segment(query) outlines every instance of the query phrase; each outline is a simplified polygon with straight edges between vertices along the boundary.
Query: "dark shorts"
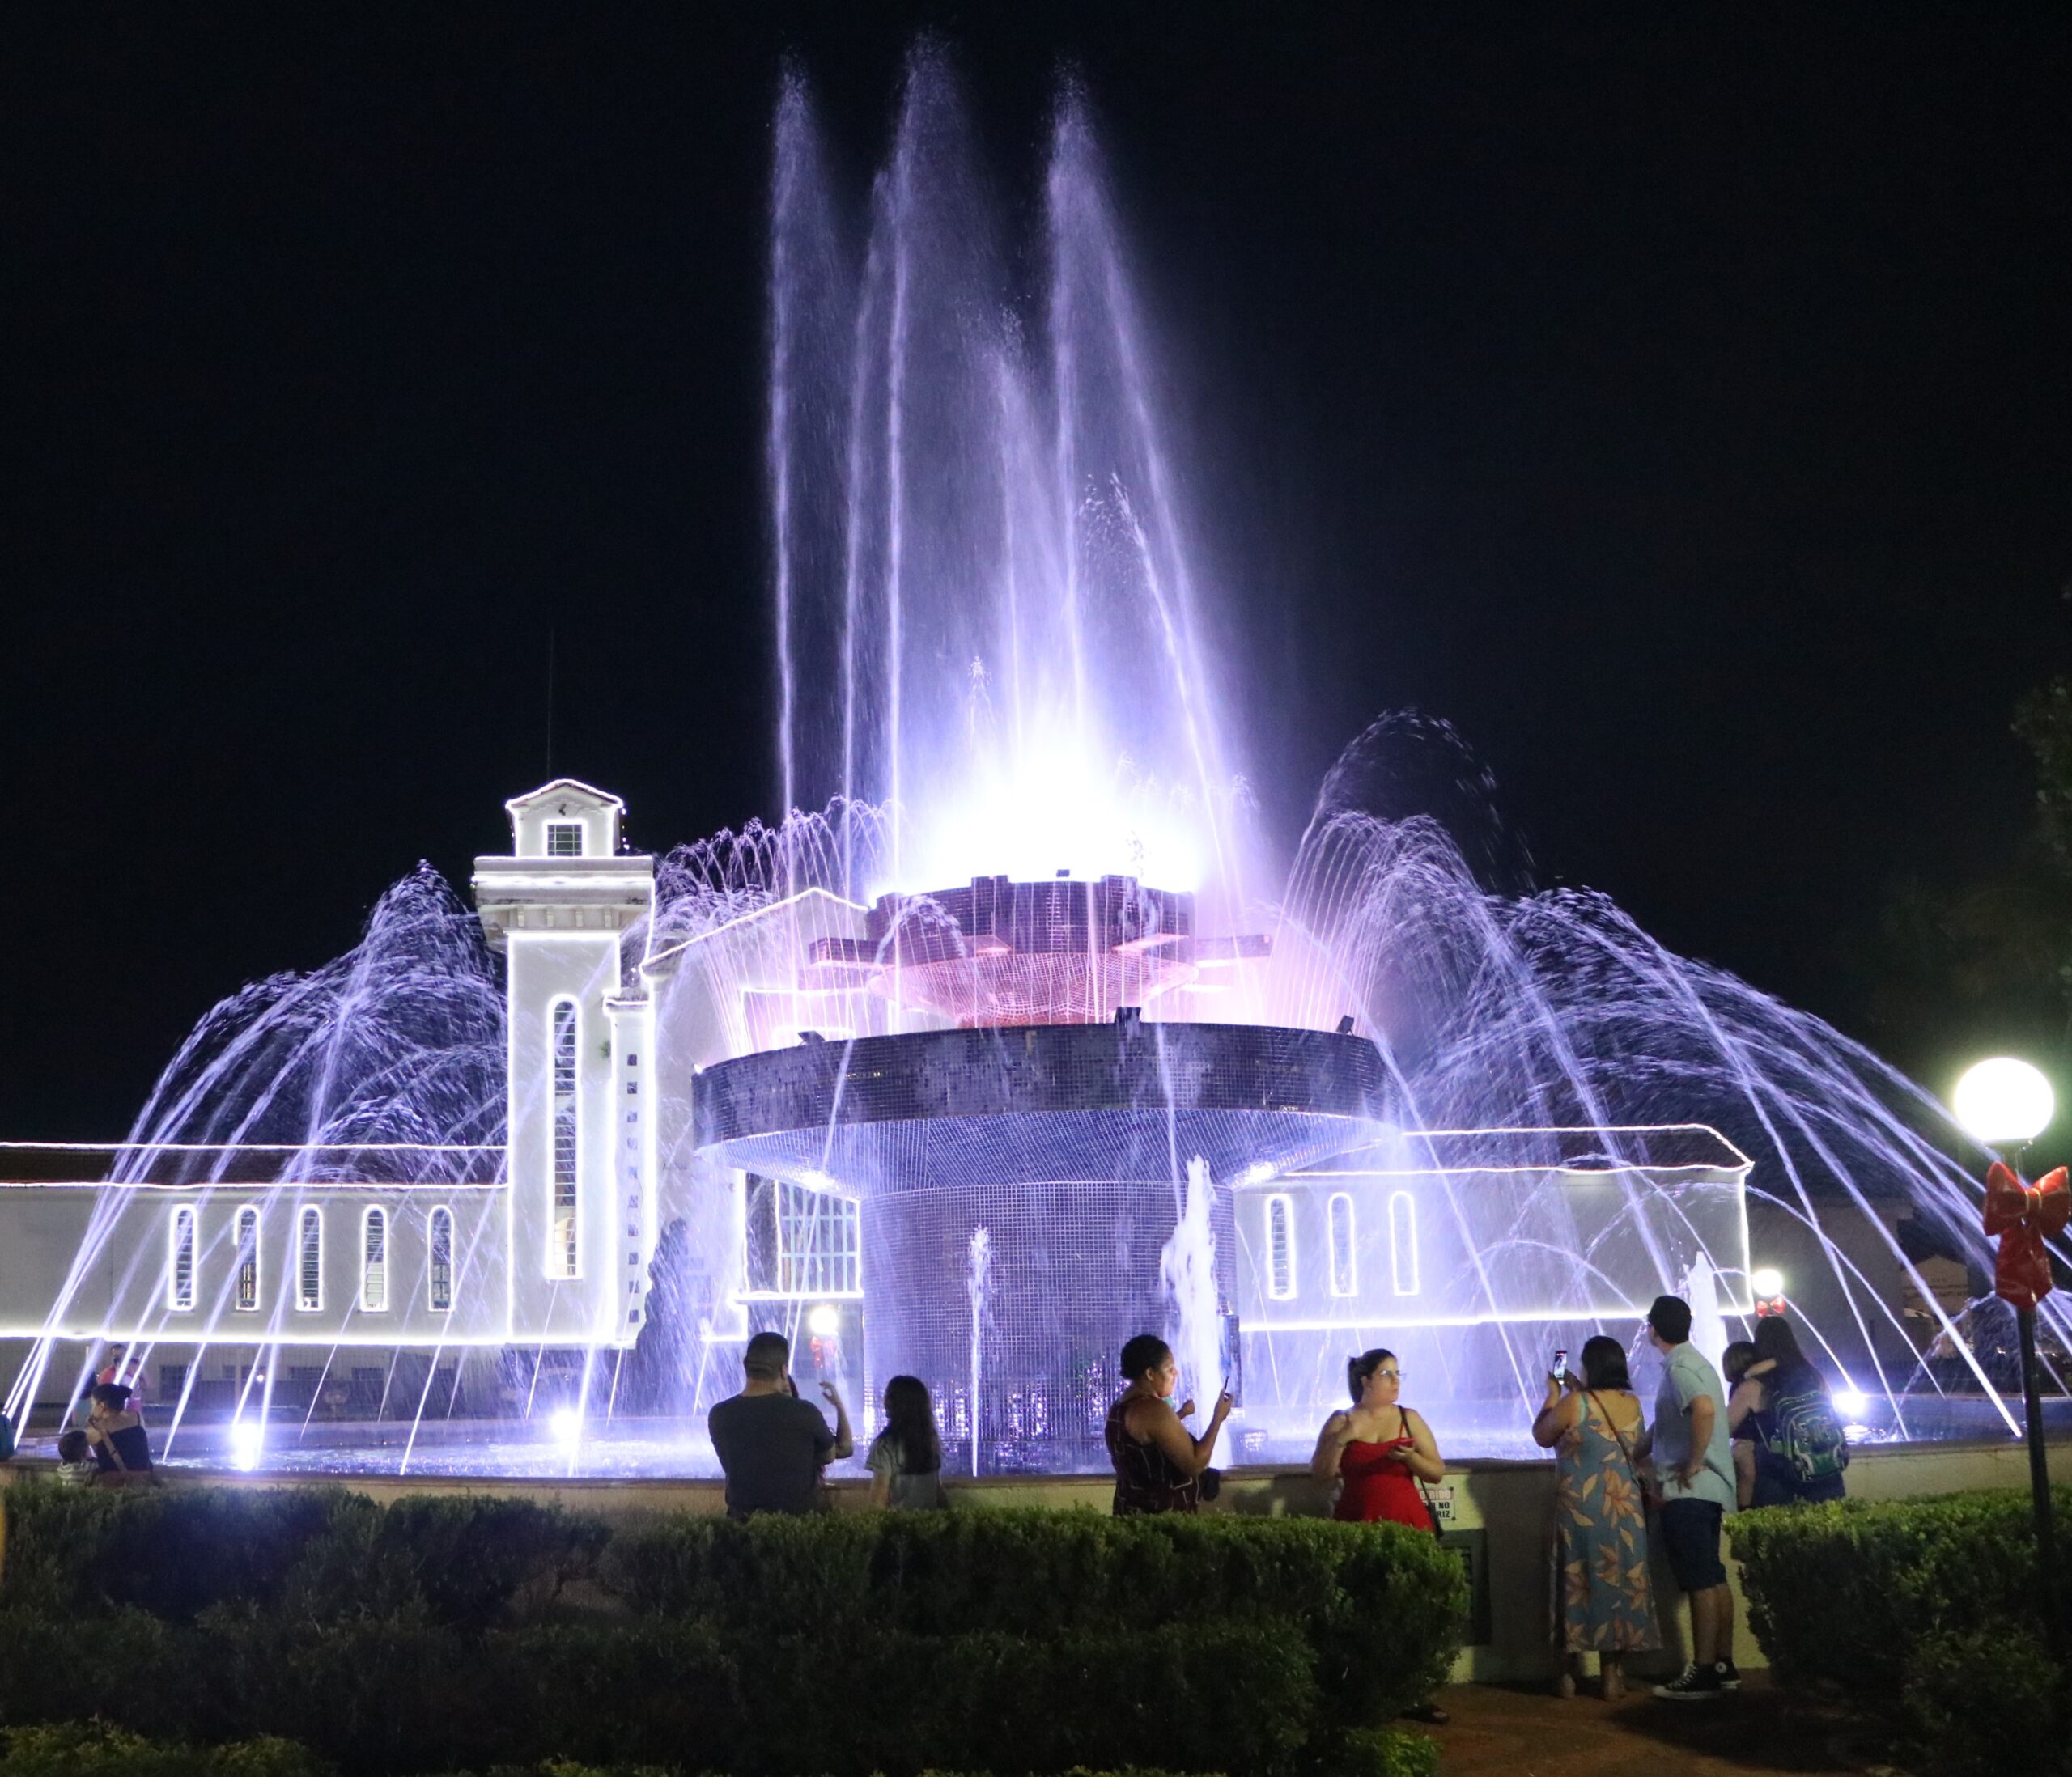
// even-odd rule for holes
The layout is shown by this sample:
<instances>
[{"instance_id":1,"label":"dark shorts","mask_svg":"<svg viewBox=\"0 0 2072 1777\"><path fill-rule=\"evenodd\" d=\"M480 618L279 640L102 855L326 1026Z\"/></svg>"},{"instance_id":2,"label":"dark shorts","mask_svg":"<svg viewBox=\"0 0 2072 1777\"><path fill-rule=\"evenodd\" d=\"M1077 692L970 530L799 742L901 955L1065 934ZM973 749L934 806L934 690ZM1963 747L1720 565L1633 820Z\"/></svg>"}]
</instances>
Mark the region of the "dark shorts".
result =
<instances>
[{"instance_id":1,"label":"dark shorts","mask_svg":"<svg viewBox=\"0 0 2072 1777\"><path fill-rule=\"evenodd\" d=\"M1687 1499L1667 1501L1661 1508L1660 1522L1667 1560L1676 1584L1688 1594L1726 1584L1726 1573L1719 1553L1723 1509L1717 1503Z\"/></svg>"}]
</instances>

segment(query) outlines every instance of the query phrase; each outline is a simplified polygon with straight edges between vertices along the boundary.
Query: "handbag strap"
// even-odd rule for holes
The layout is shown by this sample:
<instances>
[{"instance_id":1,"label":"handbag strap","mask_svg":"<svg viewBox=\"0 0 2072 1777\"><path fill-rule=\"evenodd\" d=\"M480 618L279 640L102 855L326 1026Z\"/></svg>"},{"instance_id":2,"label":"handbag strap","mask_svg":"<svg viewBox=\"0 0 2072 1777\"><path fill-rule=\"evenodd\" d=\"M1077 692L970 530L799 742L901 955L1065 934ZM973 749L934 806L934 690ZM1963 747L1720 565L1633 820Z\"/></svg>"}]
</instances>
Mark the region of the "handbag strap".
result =
<instances>
[{"instance_id":1,"label":"handbag strap","mask_svg":"<svg viewBox=\"0 0 2072 1777\"><path fill-rule=\"evenodd\" d=\"M1596 1403L1607 1426L1616 1441L1628 1468L1629 1475L1637 1486L1639 1483L1637 1467L1630 1448L1625 1439L1594 1389L1586 1389L1586 1393L1592 1402Z\"/></svg>"}]
</instances>

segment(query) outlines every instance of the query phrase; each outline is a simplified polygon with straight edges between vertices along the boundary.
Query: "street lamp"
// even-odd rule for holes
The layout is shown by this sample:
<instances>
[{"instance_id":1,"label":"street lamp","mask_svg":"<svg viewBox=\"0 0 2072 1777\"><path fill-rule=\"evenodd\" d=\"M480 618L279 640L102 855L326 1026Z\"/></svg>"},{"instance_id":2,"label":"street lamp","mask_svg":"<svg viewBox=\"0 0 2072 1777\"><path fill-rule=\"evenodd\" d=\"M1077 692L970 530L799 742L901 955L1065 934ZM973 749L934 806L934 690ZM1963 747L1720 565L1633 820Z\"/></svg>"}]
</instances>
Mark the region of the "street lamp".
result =
<instances>
[{"instance_id":1,"label":"street lamp","mask_svg":"<svg viewBox=\"0 0 2072 1777\"><path fill-rule=\"evenodd\" d=\"M2066 1174L2061 1167L2036 1185L2023 1184L2017 1168L1996 1160L1988 1173L1985 1231L2000 1236L1995 1291L2015 1308L2019 1334L2043 1614L2053 1644L2062 1648L2063 1630L2056 1602L2054 1531L2042 1416L2035 1326L2036 1304L2052 1287L2049 1256L2043 1241L2049 1222L2061 1232L2066 1221ZM1959 1079L1952 1095L1952 1109L1960 1126L1983 1146L2012 1147L2018 1164L2021 1151L2052 1120L2055 1102L2049 1083L2039 1070L2019 1058L2001 1057L1976 1062Z\"/></svg>"},{"instance_id":2,"label":"street lamp","mask_svg":"<svg viewBox=\"0 0 2072 1777\"><path fill-rule=\"evenodd\" d=\"M1773 1266L1761 1266L1751 1272L1750 1279L1755 1315L1759 1318L1783 1315L1785 1307L1785 1280L1781 1270Z\"/></svg>"}]
</instances>

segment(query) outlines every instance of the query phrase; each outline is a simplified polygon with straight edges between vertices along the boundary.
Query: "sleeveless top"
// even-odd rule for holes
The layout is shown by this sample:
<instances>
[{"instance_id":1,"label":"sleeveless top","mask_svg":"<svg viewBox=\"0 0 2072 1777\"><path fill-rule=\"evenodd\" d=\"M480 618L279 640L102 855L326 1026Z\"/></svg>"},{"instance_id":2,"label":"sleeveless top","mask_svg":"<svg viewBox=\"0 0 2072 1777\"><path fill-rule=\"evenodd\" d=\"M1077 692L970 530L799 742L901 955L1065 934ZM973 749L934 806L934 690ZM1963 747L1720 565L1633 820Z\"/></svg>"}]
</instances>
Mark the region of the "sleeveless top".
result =
<instances>
[{"instance_id":1,"label":"sleeveless top","mask_svg":"<svg viewBox=\"0 0 2072 1777\"><path fill-rule=\"evenodd\" d=\"M1413 1477L1399 1462L1392 1460L1392 1453L1414 1443L1407 1432L1395 1439L1379 1441L1354 1440L1346 1445L1340 1458L1341 1490L1332 1514L1338 1520L1357 1522L1394 1521L1430 1533L1436 1526Z\"/></svg>"},{"instance_id":2,"label":"sleeveless top","mask_svg":"<svg viewBox=\"0 0 2072 1777\"><path fill-rule=\"evenodd\" d=\"M1104 1427L1104 1439L1116 1476L1112 1514L1120 1516L1175 1512L1193 1513L1199 1508L1199 1478L1183 1474L1160 1448L1136 1441L1129 1433L1125 1419L1126 1410L1134 1397L1126 1395L1110 1406Z\"/></svg>"}]
</instances>

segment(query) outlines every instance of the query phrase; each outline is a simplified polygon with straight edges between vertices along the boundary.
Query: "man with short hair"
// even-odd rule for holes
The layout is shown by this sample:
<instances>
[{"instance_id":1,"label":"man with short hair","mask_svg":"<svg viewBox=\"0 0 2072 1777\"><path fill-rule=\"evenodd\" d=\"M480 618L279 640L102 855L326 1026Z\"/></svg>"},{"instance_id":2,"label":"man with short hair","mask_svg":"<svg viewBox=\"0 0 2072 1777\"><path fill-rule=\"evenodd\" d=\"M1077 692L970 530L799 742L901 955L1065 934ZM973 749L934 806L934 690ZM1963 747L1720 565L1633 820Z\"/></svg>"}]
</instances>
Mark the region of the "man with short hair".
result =
<instances>
[{"instance_id":1,"label":"man with short hair","mask_svg":"<svg viewBox=\"0 0 2072 1777\"><path fill-rule=\"evenodd\" d=\"M757 1512L805 1513L819 1508L821 1472L826 1464L852 1454L853 1439L843 1404L833 1382L822 1380L821 1392L835 1410L836 1427L830 1434L821 1410L798 1397L788 1374L789 1343L781 1334L766 1330L752 1336L744 1352L745 1385L740 1393L715 1403L707 1416L710 1435L725 1474L728 1516L739 1520Z\"/></svg>"},{"instance_id":2,"label":"man with short hair","mask_svg":"<svg viewBox=\"0 0 2072 1777\"><path fill-rule=\"evenodd\" d=\"M1689 1601L1693 1657L1677 1680L1654 1687L1654 1694L1667 1700L1712 1700L1725 1690L1739 1690L1742 1680L1732 1658L1734 1624L1731 1595L1719 1549L1724 1514L1735 1508L1737 1493L1723 1387L1714 1366L1688 1342L1692 1317L1688 1302L1667 1295L1656 1299L1646 1317L1650 1342L1667 1359L1652 1423L1641 1436L1637 1458L1653 1457L1662 1533L1672 1576Z\"/></svg>"}]
</instances>

